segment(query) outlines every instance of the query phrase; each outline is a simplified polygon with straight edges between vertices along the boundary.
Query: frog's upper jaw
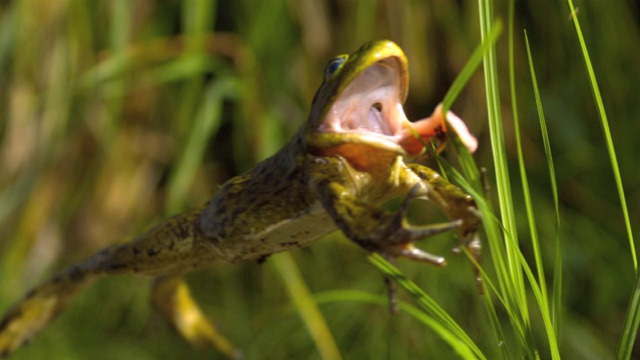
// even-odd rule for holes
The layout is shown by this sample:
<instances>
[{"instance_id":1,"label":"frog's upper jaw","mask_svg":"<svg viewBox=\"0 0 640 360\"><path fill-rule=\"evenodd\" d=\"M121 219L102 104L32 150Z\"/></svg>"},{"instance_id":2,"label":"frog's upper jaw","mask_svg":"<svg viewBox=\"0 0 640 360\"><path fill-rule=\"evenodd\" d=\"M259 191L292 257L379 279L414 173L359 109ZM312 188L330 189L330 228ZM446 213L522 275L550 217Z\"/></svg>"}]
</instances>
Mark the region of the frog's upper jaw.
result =
<instances>
[{"instance_id":1,"label":"frog's upper jaw","mask_svg":"<svg viewBox=\"0 0 640 360\"><path fill-rule=\"evenodd\" d=\"M323 154L336 153L335 149L326 151L330 148L341 147L346 144L365 146L376 153L387 152L394 156L419 155L425 151L424 145L433 138L441 136L447 130L441 107L437 108L431 116L412 123L407 119L402 106L408 90L408 66L406 58L399 47L391 42L383 41L365 45L357 52L350 57L336 58L346 59L336 76L330 78L324 83L315 99L321 108L315 108L312 114L321 117L311 120L306 139L313 152ZM449 112L447 119L470 150L474 151L477 143L462 121Z\"/></svg>"}]
</instances>

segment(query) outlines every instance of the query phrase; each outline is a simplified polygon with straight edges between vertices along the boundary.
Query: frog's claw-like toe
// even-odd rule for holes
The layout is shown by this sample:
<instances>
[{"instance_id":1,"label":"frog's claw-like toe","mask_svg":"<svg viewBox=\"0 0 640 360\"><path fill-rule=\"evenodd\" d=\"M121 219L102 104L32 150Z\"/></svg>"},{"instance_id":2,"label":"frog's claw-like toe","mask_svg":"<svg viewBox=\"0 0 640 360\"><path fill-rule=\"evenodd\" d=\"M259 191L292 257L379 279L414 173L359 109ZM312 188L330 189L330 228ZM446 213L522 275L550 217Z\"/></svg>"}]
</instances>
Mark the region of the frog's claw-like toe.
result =
<instances>
[{"instance_id":1,"label":"frog's claw-like toe","mask_svg":"<svg viewBox=\"0 0 640 360\"><path fill-rule=\"evenodd\" d=\"M373 251L377 252L387 258L392 259L400 257L415 261L419 261L441 266L447 265L444 257L433 255L419 249L412 244L419 240L451 230L462 225L462 220L457 220L424 226L414 226L407 223L406 217L409 206L411 200L416 197L420 188L419 183L412 187L412 188L395 214L393 214L377 245Z\"/></svg>"},{"instance_id":2,"label":"frog's claw-like toe","mask_svg":"<svg viewBox=\"0 0 640 360\"><path fill-rule=\"evenodd\" d=\"M405 258L414 261L418 261L428 263L437 266L441 267L446 265L446 260L444 257L432 254L431 254L413 246L410 242L409 244L399 245L394 245L381 250L382 255L393 258Z\"/></svg>"},{"instance_id":3,"label":"frog's claw-like toe","mask_svg":"<svg viewBox=\"0 0 640 360\"><path fill-rule=\"evenodd\" d=\"M413 246L414 242L437 234L451 230L458 227L462 224L462 220L456 220L448 222L419 227L403 225L388 239L388 243L381 246L378 252L385 256L395 258L400 257L415 261L419 261L433 264L437 266L442 266L446 265L446 261L443 257L430 254Z\"/></svg>"},{"instance_id":4,"label":"frog's claw-like toe","mask_svg":"<svg viewBox=\"0 0 640 360\"><path fill-rule=\"evenodd\" d=\"M420 188L420 184L416 184L411 189L396 212L388 228L390 233L387 236L387 242L395 244L406 244L453 229L463 224L462 220L456 220L448 222L423 226L414 226L407 224L406 217L411 200L417 197Z\"/></svg>"}]
</instances>

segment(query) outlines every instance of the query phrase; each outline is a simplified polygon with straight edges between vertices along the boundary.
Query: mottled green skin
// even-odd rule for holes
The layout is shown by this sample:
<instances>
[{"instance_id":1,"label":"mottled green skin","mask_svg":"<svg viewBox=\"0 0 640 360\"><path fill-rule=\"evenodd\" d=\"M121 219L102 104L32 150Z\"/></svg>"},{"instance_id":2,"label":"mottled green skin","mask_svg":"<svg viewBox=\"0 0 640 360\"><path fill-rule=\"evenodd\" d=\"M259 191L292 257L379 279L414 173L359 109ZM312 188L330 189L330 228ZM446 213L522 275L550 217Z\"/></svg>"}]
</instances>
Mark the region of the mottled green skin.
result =
<instances>
[{"instance_id":1,"label":"mottled green skin","mask_svg":"<svg viewBox=\"0 0 640 360\"><path fill-rule=\"evenodd\" d=\"M103 250L94 256L70 267L35 289L6 314L0 325L0 354L9 354L33 336L61 311L77 292L90 284L101 275L117 273L138 273L168 278L219 261L231 262L250 259L261 260L274 253L304 246L325 234L339 229L350 239L370 251L376 251L389 258L402 257L443 265L445 259L418 251L411 243L429 235L455 227L464 244L477 244L476 231L479 225L473 200L427 167L404 163L404 153L375 148L375 143L359 143L358 134L321 133L317 130L330 106L343 89L365 69L382 58L391 57L401 65L400 82L401 100L406 96L407 83L406 60L401 50L391 42L373 42L366 45L349 57L344 56L345 61L337 70L328 72L314 100L309 117L296 136L276 154L249 171L228 181L209 202L201 207L169 219L128 243ZM383 202L397 196L406 197L411 192L413 197L426 197L436 204L454 222L440 226L416 228L407 225L401 212L394 214L377 207ZM479 255L479 248L473 253Z\"/></svg>"}]
</instances>

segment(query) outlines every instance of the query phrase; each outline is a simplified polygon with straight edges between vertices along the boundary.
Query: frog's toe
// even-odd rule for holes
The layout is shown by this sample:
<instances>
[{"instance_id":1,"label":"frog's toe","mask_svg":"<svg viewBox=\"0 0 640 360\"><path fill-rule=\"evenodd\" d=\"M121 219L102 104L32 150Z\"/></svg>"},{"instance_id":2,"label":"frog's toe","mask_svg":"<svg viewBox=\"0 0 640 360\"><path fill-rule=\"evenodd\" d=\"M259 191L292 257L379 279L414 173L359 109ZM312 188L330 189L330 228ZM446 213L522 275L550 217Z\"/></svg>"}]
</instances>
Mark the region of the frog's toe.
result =
<instances>
[{"instance_id":1,"label":"frog's toe","mask_svg":"<svg viewBox=\"0 0 640 360\"><path fill-rule=\"evenodd\" d=\"M399 245L407 244L432 236L454 229L462 225L462 220L456 220L448 222L428 225L429 226L416 226L408 225L404 222L395 228L399 229L390 234L386 240L389 243Z\"/></svg>"},{"instance_id":2,"label":"frog's toe","mask_svg":"<svg viewBox=\"0 0 640 360\"><path fill-rule=\"evenodd\" d=\"M415 261L426 262L438 266L442 266L446 265L446 261L444 257L434 255L423 251L413 246L413 242L459 227L462 223L461 219L448 222L419 227L406 225L403 224L400 228L387 238L384 244L375 251L388 258L404 258Z\"/></svg>"},{"instance_id":3,"label":"frog's toe","mask_svg":"<svg viewBox=\"0 0 640 360\"><path fill-rule=\"evenodd\" d=\"M381 251L381 254L388 259L403 258L414 261L418 261L428 263L440 267L446 266L446 260L443 256L434 255L417 248L413 244L409 243L408 244L394 245L388 247Z\"/></svg>"},{"instance_id":4,"label":"frog's toe","mask_svg":"<svg viewBox=\"0 0 640 360\"><path fill-rule=\"evenodd\" d=\"M405 229L412 236L410 236L413 241L419 240L428 237L432 236L451 230L457 228L462 225L463 221L459 219L452 221L424 226L410 226Z\"/></svg>"}]
</instances>

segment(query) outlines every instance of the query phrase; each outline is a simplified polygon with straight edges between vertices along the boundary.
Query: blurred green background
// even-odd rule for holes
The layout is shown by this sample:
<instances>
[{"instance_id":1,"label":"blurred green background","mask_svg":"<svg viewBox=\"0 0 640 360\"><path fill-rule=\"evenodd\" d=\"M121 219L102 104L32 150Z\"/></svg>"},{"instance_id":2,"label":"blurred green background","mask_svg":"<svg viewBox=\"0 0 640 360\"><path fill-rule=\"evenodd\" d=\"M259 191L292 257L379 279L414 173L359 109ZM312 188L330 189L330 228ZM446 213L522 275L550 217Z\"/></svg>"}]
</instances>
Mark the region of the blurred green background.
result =
<instances>
[{"instance_id":1,"label":"blurred green background","mask_svg":"<svg viewBox=\"0 0 640 360\"><path fill-rule=\"evenodd\" d=\"M30 288L63 267L102 248L139 233L162 218L206 202L225 180L247 169L277 150L305 120L313 94L322 80L324 64L336 54L351 52L368 40L386 38L396 41L406 52L410 63L411 87L405 110L411 120L427 116L441 99L480 41L478 3L471 1L228 0L224 1L82 0L0 1L0 311L4 311ZM523 41L523 28L528 32L555 159L561 205L564 282L564 310L560 348L565 359L613 358L634 281L634 272L610 165L568 7L562 0L517 1L514 21L516 81L525 156L545 259L551 269L555 223L551 191ZM17 352L15 359L220 358L218 352L191 348L151 311L147 297L150 279L133 276L119 276L102 281L84 293L29 346ZM217 264L188 278L198 299L215 324L251 359L317 359L321 357L297 314L276 269L268 263ZM636 1L577 1L578 13L603 94L634 225L640 216L640 177L638 173L640 93L640 5ZM391 316L385 306L352 301L334 301L319 305L344 358L398 359L451 358L451 350L427 328L407 314ZM425 249L447 256L450 265L443 269L403 262L398 266L433 297L462 325L490 359L501 355L467 261L449 251L455 243L449 234L424 243ZM381 274L366 260L366 253L337 234L292 253L312 293L353 288L384 296ZM486 98L481 70L472 79L452 108L481 140L475 161L493 176L486 120ZM515 153L508 84L506 31L497 45L507 148ZM414 221L425 224L440 219L438 212L427 206L416 208ZM495 15L507 21L507 1L495 1ZM512 179L517 194L519 180L514 163ZM532 254L525 241L522 252ZM524 220L522 205L515 209Z\"/></svg>"}]
</instances>

